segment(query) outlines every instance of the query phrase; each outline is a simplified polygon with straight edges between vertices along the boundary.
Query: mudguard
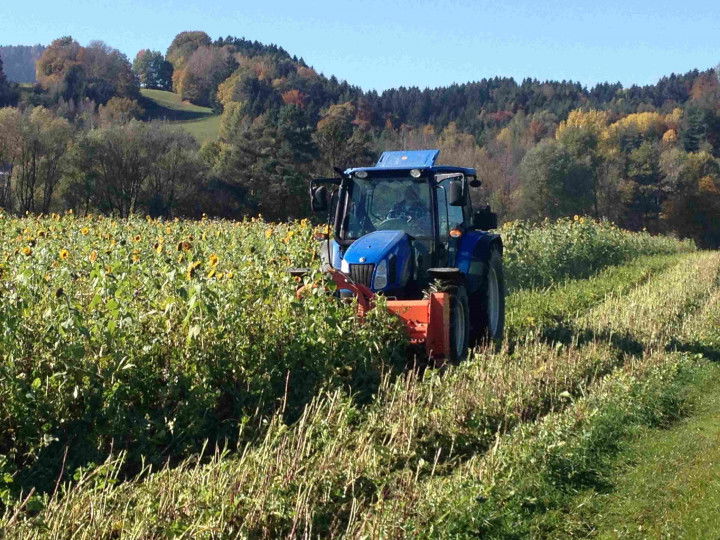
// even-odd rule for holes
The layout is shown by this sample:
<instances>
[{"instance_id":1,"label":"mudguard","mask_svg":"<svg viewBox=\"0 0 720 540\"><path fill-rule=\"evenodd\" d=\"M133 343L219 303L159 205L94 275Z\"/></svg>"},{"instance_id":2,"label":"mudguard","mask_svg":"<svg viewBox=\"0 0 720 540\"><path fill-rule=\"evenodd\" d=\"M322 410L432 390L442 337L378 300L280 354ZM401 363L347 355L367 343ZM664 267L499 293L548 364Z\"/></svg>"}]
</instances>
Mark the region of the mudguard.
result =
<instances>
[{"instance_id":1,"label":"mudguard","mask_svg":"<svg viewBox=\"0 0 720 540\"><path fill-rule=\"evenodd\" d=\"M490 257L490 253L493 246L497 246L501 254L503 248L501 236L497 234L485 231L479 231L474 230L465 232L460 239L456 256L456 262L455 266L466 276L466 283L469 293L476 292L481 285L480 280L486 265Z\"/></svg>"}]
</instances>

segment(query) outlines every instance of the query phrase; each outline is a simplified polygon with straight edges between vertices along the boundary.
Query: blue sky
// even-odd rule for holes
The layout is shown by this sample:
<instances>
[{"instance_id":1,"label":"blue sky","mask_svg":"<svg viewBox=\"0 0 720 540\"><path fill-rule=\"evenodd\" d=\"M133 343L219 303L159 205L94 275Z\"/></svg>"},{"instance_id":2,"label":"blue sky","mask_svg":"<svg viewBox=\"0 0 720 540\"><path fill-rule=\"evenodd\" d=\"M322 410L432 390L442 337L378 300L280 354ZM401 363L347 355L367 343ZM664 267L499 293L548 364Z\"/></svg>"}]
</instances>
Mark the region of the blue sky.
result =
<instances>
[{"instance_id":1,"label":"blue sky","mask_svg":"<svg viewBox=\"0 0 720 540\"><path fill-rule=\"evenodd\" d=\"M304 59L324 74L337 76L363 88L380 90L398 86L438 86L496 76L531 77L541 79L572 79L588 85L603 81L648 84L667 74L715 66L720 60L720 2L687 0L513 1L427 0L367 1L325 0L305 2L266 0L190 0L185 2L166 0L72 0L0 0L0 44L45 44L62 35L71 35L83 44L98 38L126 53L131 59L140 48L166 50L174 35L183 30L204 30L213 37L232 35L277 44Z\"/></svg>"}]
</instances>

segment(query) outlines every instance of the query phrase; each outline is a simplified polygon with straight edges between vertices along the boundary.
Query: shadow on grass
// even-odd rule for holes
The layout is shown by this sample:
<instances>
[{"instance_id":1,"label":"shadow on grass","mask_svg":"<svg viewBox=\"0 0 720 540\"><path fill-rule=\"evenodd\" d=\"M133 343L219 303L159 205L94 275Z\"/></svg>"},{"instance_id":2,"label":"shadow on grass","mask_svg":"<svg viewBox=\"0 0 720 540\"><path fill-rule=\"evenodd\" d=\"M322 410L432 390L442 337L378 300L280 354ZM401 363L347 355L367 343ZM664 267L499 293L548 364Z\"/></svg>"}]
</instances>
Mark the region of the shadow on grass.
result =
<instances>
[{"instance_id":1,"label":"shadow on grass","mask_svg":"<svg viewBox=\"0 0 720 540\"><path fill-rule=\"evenodd\" d=\"M164 107L148 97L143 96L140 100L140 104L145 111L145 120L185 121L200 120L214 115L212 112L206 112L182 110Z\"/></svg>"},{"instance_id":2,"label":"shadow on grass","mask_svg":"<svg viewBox=\"0 0 720 540\"><path fill-rule=\"evenodd\" d=\"M668 349L694 354L700 354L705 358L713 362L720 362L720 346L712 346L695 341L689 342L682 342L678 340L672 340L668 347Z\"/></svg>"}]
</instances>

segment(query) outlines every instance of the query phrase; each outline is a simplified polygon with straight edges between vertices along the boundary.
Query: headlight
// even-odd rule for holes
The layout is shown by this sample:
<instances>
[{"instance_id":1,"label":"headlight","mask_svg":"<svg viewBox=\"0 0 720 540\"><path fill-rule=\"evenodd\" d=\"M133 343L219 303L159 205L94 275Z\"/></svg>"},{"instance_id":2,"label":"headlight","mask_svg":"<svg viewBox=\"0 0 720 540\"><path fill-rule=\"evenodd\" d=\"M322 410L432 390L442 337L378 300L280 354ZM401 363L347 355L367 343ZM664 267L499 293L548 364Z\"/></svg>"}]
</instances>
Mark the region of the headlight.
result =
<instances>
[{"instance_id":1,"label":"headlight","mask_svg":"<svg viewBox=\"0 0 720 540\"><path fill-rule=\"evenodd\" d=\"M374 282L373 280L374 289L378 290L382 289L386 287L388 283L388 267L387 260L383 259L377 266L375 271Z\"/></svg>"},{"instance_id":2,"label":"headlight","mask_svg":"<svg viewBox=\"0 0 720 540\"><path fill-rule=\"evenodd\" d=\"M349 274L350 272L350 270L348 262L344 259L341 262L341 267L340 269L342 273Z\"/></svg>"}]
</instances>

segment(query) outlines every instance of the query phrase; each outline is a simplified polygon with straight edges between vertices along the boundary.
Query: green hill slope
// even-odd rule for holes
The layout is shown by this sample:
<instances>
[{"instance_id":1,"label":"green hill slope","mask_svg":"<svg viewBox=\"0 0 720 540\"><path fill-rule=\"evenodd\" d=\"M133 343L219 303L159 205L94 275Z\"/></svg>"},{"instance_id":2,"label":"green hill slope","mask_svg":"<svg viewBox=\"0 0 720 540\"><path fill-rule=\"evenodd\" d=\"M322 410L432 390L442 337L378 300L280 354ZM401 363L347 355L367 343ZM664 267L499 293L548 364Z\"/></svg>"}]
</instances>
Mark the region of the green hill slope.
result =
<instances>
[{"instance_id":1,"label":"green hill slope","mask_svg":"<svg viewBox=\"0 0 720 540\"><path fill-rule=\"evenodd\" d=\"M177 125L191 134L201 143L214 139L218 136L220 121L220 115L214 114L211 108L199 106L181 100L179 95L172 92L152 89L142 89L142 105L146 112L146 120L165 120Z\"/></svg>"}]
</instances>

